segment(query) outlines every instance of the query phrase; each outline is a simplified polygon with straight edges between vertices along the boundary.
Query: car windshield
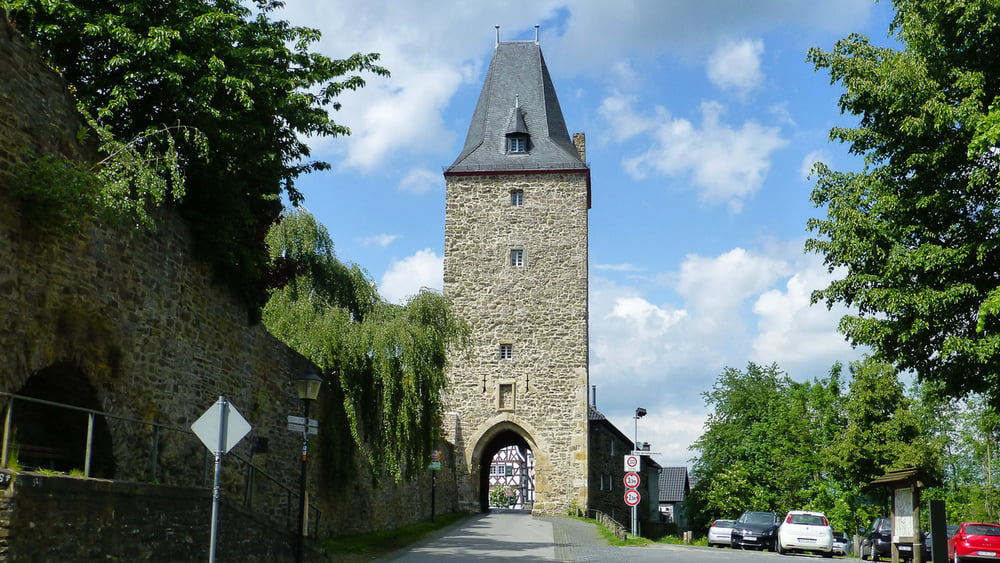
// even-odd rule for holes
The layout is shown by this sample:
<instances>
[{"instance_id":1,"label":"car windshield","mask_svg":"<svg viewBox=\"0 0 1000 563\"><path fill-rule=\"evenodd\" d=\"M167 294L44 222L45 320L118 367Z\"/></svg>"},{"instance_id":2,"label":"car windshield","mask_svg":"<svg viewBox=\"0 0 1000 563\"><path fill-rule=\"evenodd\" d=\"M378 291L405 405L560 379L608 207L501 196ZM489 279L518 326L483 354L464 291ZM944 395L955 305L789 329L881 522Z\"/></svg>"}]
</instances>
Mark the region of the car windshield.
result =
<instances>
[{"instance_id":1,"label":"car windshield","mask_svg":"<svg viewBox=\"0 0 1000 563\"><path fill-rule=\"evenodd\" d=\"M770 524L774 522L774 517L773 513L757 512L746 514L746 518L742 520L746 523L761 524Z\"/></svg>"},{"instance_id":2,"label":"car windshield","mask_svg":"<svg viewBox=\"0 0 1000 563\"><path fill-rule=\"evenodd\" d=\"M1000 536L1000 527L989 525L970 525L965 527L965 533L971 535L996 536Z\"/></svg>"},{"instance_id":3,"label":"car windshield","mask_svg":"<svg viewBox=\"0 0 1000 563\"><path fill-rule=\"evenodd\" d=\"M734 527L735 522L730 520L717 520L713 525L714 527L723 528L730 528Z\"/></svg>"}]
</instances>

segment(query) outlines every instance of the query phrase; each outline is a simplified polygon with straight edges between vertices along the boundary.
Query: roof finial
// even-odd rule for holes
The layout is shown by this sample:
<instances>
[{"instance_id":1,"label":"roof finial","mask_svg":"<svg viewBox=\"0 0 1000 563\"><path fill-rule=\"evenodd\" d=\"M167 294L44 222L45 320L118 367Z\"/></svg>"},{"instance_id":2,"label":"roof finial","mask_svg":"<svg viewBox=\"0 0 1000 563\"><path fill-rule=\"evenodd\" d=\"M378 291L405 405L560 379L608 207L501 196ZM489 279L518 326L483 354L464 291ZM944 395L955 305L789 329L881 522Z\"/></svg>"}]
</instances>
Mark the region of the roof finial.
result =
<instances>
[{"instance_id":1,"label":"roof finial","mask_svg":"<svg viewBox=\"0 0 1000 563\"><path fill-rule=\"evenodd\" d=\"M496 45L499 45L500 41L500 25L496 24L498 25L495 25L496 33Z\"/></svg>"},{"instance_id":2,"label":"roof finial","mask_svg":"<svg viewBox=\"0 0 1000 563\"><path fill-rule=\"evenodd\" d=\"M539 42L539 30L540 26L539 24L535 24L534 29L535 27L535 40L536 46Z\"/></svg>"},{"instance_id":3,"label":"roof finial","mask_svg":"<svg viewBox=\"0 0 1000 563\"><path fill-rule=\"evenodd\" d=\"M515 94L515 108L519 108L519 94Z\"/></svg>"}]
</instances>

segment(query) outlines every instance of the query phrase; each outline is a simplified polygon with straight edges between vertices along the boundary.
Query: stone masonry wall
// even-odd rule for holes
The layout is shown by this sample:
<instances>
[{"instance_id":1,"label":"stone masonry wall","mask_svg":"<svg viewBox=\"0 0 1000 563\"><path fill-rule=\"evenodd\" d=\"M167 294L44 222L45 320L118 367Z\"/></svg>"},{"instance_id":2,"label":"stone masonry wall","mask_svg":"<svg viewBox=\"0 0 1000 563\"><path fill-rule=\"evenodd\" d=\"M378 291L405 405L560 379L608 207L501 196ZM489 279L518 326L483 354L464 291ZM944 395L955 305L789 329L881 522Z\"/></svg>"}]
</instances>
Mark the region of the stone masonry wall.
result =
<instances>
[{"instance_id":1,"label":"stone masonry wall","mask_svg":"<svg viewBox=\"0 0 1000 563\"><path fill-rule=\"evenodd\" d=\"M81 160L94 151L78 143L78 133L84 126L60 77L43 63L0 12L0 200L0 333L0 391L17 393L33 375L55 366L72 366L67 372L80 373L94 393L100 410L117 415L186 429L223 394L253 426L252 436L268 438L268 452L253 455L254 463L279 482L297 491L301 441L286 429L286 415L301 415L302 407L291 380L312 366L307 360L270 335L262 324L249 324L246 307L227 288L215 281L210 266L195 255L187 226L169 210L162 212L156 232L91 226L82 236L57 235L40 225L25 225L12 193L15 167L35 155L54 154ZM347 496L312 495L323 511L321 534L339 534L401 526L429 516L429 478L374 490L363 468ZM158 483L186 486L205 484L205 448L194 435L184 432L166 432L158 436ZM150 427L107 419L115 460L115 479L149 483L152 440ZM253 505L266 513L280 514L287 509L287 496L276 489L260 486ZM223 460L225 497L242 499L245 476L235 463ZM455 510L454 479L438 476L438 513ZM249 438L235 447L232 452L251 457ZM310 488L324 483L311 463ZM322 420L324 413L313 411L313 417Z\"/></svg>"},{"instance_id":2,"label":"stone masonry wall","mask_svg":"<svg viewBox=\"0 0 1000 563\"><path fill-rule=\"evenodd\" d=\"M536 513L564 513L572 506L587 506L588 283L588 189L586 172L553 172L541 174L447 175L444 268L444 293L458 314L472 324L474 343L469 355L454 355L449 373L448 437L455 445L459 459L458 485L462 508L479 509L479 470L491 460L480 459L482 447L500 430L513 430L526 439L536 458ZM524 250L524 266L511 266L510 251L515 248ZM499 344L512 344L513 359L499 359ZM511 206L511 190L523 190L523 205Z\"/></svg>"},{"instance_id":3,"label":"stone masonry wall","mask_svg":"<svg viewBox=\"0 0 1000 563\"><path fill-rule=\"evenodd\" d=\"M139 483L29 474L12 475L4 471L0 493L0 510L18 516L11 519L6 545L7 560L28 563L103 561L154 562L206 561L210 550L212 494L210 490ZM288 534L275 534L267 520L257 517L229 499L223 499L219 507L216 559L221 562L262 563L293 560L293 549Z\"/></svg>"}]
</instances>

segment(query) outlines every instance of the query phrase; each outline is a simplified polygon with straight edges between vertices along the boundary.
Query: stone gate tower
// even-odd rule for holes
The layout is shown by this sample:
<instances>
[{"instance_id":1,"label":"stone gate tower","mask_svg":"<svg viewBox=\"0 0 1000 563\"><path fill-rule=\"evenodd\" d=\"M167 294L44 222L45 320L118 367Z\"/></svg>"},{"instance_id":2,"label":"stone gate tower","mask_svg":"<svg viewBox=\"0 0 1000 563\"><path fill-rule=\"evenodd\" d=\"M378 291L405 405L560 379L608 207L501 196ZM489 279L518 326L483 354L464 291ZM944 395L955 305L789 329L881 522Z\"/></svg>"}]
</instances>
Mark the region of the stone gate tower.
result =
<instances>
[{"instance_id":1,"label":"stone gate tower","mask_svg":"<svg viewBox=\"0 0 1000 563\"><path fill-rule=\"evenodd\" d=\"M486 510L491 459L502 447L517 446L533 464L533 474L524 476L525 504L540 514L564 513L573 506L587 507L588 341L588 211L590 207L590 172L585 160L584 135L569 136L557 97L535 34L535 41L498 42L460 155L446 171L446 199L444 262L444 293L458 314L473 326L473 348L451 358L447 403L446 436L456 447L456 470L462 509Z\"/></svg>"}]
</instances>

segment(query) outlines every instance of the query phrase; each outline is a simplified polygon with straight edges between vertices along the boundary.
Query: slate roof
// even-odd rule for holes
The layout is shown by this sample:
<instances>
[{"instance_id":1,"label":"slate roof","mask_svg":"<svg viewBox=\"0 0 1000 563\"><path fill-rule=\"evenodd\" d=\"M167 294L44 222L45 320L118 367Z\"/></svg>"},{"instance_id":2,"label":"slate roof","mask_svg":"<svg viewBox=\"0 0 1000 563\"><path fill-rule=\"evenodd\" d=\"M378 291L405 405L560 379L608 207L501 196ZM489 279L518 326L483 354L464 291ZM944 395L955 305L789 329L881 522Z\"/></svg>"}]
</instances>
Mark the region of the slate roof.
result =
<instances>
[{"instance_id":1,"label":"slate roof","mask_svg":"<svg viewBox=\"0 0 1000 563\"><path fill-rule=\"evenodd\" d=\"M463 150L445 173L501 172L535 170L588 170L588 166L581 159L569 135L553 84L537 41L514 41L497 43L469 129ZM527 133L529 137L528 152L523 154L506 154L506 137L507 133Z\"/></svg>"},{"instance_id":2,"label":"slate roof","mask_svg":"<svg viewBox=\"0 0 1000 563\"><path fill-rule=\"evenodd\" d=\"M659 502L670 502L674 503L684 501L689 490L690 486L686 467L663 467L660 472L659 481Z\"/></svg>"}]
</instances>

